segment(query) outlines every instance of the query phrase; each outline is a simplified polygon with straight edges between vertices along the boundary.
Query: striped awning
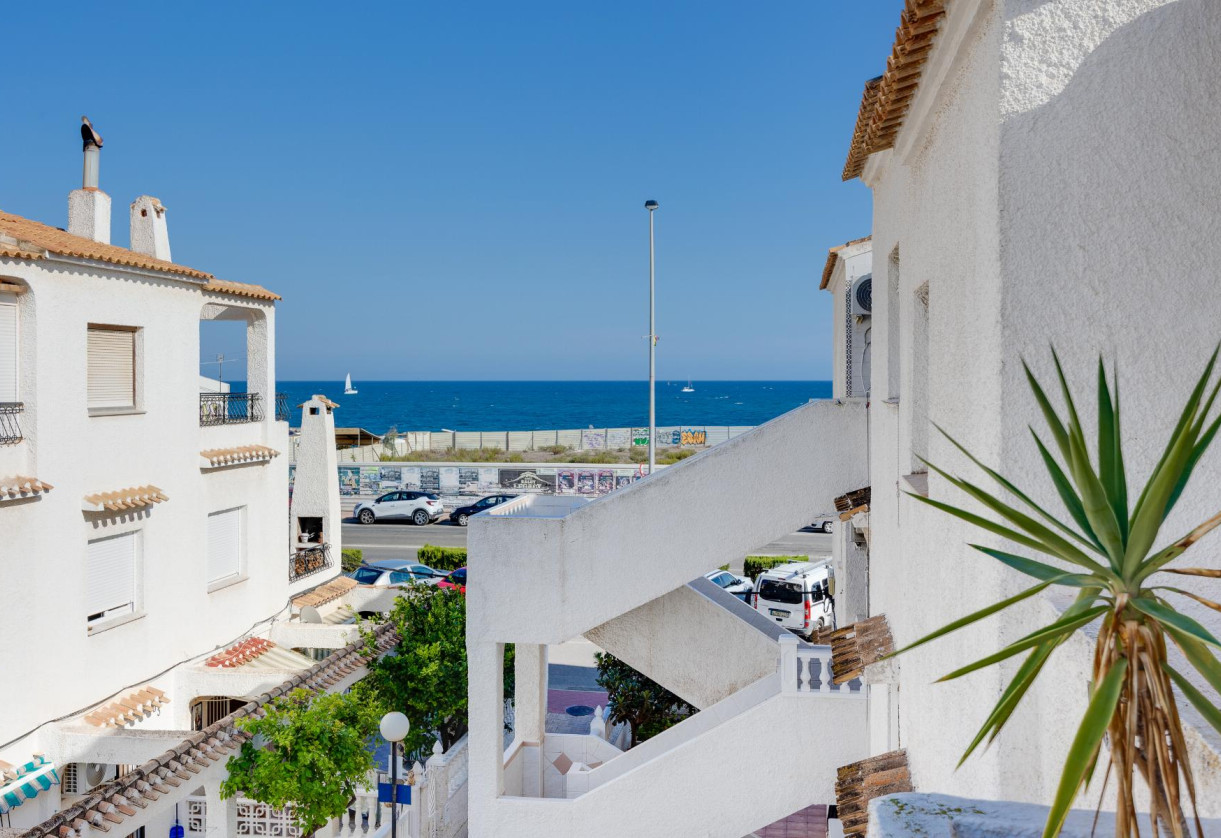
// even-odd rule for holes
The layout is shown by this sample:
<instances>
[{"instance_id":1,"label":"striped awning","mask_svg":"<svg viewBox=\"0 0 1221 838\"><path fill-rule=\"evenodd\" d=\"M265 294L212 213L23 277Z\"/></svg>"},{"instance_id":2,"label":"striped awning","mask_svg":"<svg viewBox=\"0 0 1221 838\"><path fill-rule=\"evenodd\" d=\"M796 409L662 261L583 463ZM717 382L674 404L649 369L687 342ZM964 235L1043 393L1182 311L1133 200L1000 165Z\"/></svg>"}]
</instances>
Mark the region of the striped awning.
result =
<instances>
[{"instance_id":1,"label":"striped awning","mask_svg":"<svg viewBox=\"0 0 1221 838\"><path fill-rule=\"evenodd\" d=\"M54 763L40 755L36 755L33 760L21 766L15 767L0 761L0 774L3 778L0 788L0 814L6 813L60 782Z\"/></svg>"}]
</instances>

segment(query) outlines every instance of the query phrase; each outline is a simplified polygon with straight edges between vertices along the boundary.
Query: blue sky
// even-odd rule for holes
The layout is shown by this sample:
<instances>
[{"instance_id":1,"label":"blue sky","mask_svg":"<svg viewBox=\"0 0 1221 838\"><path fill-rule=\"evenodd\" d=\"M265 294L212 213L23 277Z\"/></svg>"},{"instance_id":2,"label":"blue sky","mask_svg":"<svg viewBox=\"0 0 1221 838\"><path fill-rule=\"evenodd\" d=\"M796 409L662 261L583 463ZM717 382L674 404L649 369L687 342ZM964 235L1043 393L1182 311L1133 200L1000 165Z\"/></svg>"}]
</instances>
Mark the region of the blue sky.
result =
<instances>
[{"instance_id":1,"label":"blue sky","mask_svg":"<svg viewBox=\"0 0 1221 838\"><path fill-rule=\"evenodd\" d=\"M816 290L827 247L869 233L870 193L859 181L841 184L840 176L864 81L883 70L902 1L644 2L564 2L339 4L35 4L22 10L21 35L5 48L11 103L0 139L0 209L66 226L66 195L80 179L78 117L87 113L105 139L100 184L114 199L113 242L127 244L127 206L137 194L154 194L167 205L174 260L231 279L263 284L284 295L278 314L278 372L287 379L450 379L628 379L647 375L647 198L657 199L659 376L682 379L820 379L830 377L829 298ZM202 351L244 354L242 343L227 334L208 337Z\"/></svg>"}]
</instances>

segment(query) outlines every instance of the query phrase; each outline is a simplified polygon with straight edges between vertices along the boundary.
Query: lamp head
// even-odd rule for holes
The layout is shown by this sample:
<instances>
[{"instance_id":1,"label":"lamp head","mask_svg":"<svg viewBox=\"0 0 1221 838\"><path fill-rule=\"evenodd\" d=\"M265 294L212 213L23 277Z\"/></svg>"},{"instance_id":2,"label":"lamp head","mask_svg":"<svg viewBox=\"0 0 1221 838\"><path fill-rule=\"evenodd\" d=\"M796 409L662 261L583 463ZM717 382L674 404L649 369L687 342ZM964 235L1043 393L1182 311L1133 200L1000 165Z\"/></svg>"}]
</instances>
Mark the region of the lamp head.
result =
<instances>
[{"instance_id":1,"label":"lamp head","mask_svg":"<svg viewBox=\"0 0 1221 838\"><path fill-rule=\"evenodd\" d=\"M384 715L379 724L380 733L386 741L395 743L400 742L407 736L410 730L410 723L406 716L400 712L394 711Z\"/></svg>"},{"instance_id":2,"label":"lamp head","mask_svg":"<svg viewBox=\"0 0 1221 838\"><path fill-rule=\"evenodd\" d=\"M657 201L650 199L645 202L645 209L651 212L657 209L659 205Z\"/></svg>"}]
</instances>

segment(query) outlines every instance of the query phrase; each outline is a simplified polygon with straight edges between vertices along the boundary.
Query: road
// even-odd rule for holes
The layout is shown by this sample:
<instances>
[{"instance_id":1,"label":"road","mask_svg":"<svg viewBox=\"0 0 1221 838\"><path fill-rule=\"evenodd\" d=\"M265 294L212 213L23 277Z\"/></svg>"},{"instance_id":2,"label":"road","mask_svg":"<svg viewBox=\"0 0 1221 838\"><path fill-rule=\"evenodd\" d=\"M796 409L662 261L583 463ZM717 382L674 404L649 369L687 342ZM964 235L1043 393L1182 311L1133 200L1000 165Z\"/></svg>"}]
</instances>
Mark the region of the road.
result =
<instances>
[{"instance_id":1,"label":"road","mask_svg":"<svg viewBox=\"0 0 1221 838\"><path fill-rule=\"evenodd\" d=\"M450 547L467 547L467 530L442 520L434 525L417 526L404 522L363 525L356 523L349 507L344 510L346 515L342 535L343 548L360 548L366 561L395 558L414 558L417 549L425 544ZM796 555L829 556L831 551L831 536L803 529L750 552L760 555ZM741 559L730 569L741 573Z\"/></svg>"}]
</instances>

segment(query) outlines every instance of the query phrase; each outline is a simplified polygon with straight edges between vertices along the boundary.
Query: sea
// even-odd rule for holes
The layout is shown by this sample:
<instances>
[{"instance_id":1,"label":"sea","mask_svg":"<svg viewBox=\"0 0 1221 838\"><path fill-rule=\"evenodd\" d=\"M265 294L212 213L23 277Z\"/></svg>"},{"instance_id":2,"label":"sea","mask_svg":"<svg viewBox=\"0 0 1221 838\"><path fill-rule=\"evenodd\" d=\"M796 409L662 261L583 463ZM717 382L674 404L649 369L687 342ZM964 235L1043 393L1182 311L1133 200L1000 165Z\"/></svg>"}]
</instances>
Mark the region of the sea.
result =
<instances>
[{"instance_id":1,"label":"sea","mask_svg":"<svg viewBox=\"0 0 1221 838\"><path fill-rule=\"evenodd\" d=\"M400 431L513 431L646 426L648 422L648 382L637 381L354 381L355 395L344 395L343 381L281 381L276 389L288 395L290 410L316 392L337 401L336 424L342 427L359 427L379 434L393 427ZM831 397L830 381L692 381L693 393L681 392L687 381L657 381L656 406L657 426L751 426L760 424L812 400ZM234 382L233 391L243 391L244 382ZM293 416L290 424L299 425L299 417Z\"/></svg>"}]
</instances>

